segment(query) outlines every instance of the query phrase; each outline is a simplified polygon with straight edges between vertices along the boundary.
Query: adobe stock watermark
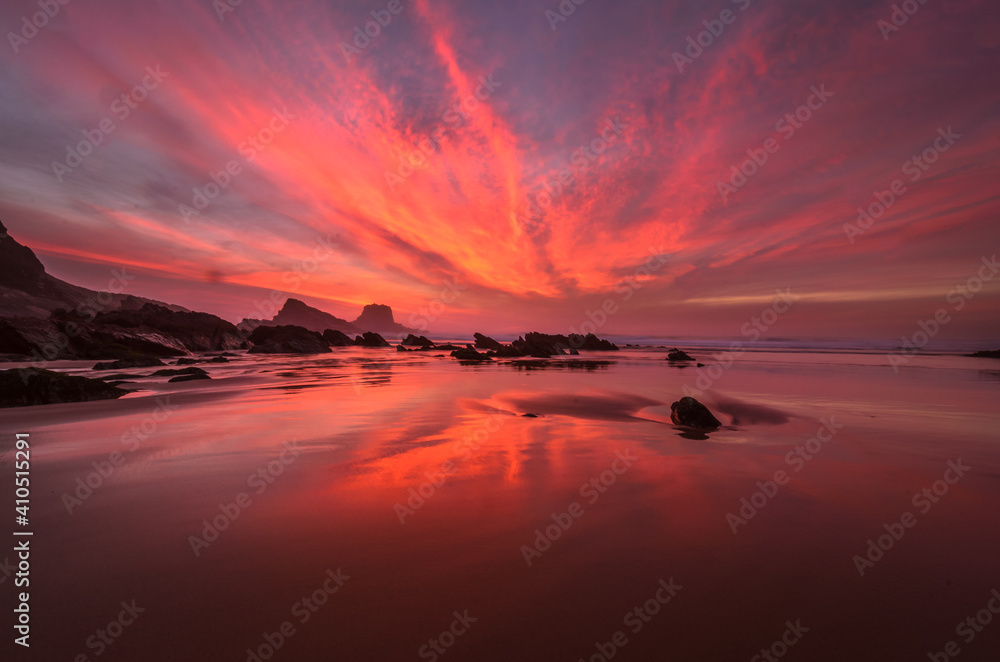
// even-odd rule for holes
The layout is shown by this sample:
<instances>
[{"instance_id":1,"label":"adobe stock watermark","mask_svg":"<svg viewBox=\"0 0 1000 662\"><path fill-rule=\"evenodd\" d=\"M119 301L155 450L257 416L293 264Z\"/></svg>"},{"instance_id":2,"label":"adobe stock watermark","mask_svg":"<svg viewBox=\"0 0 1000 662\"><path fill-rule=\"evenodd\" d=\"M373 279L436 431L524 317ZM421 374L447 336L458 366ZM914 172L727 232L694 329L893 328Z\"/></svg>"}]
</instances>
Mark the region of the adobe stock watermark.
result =
<instances>
[{"instance_id":1,"label":"adobe stock watermark","mask_svg":"<svg viewBox=\"0 0 1000 662\"><path fill-rule=\"evenodd\" d=\"M973 615L966 618L959 622L955 629L956 634L961 638L966 645L971 644L979 633L983 632L985 628L991 624L994 619L994 615L1000 615L1000 592L995 588L991 591L987 604ZM933 662L947 662L950 658L958 656L962 651L957 642L952 640L945 644L943 652L927 652L928 658Z\"/></svg>"},{"instance_id":2,"label":"adobe stock watermark","mask_svg":"<svg viewBox=\"0 0 1000 662\"><path fill-rule=\"evenodd\" d=\"M420 307L417 312L411 314L408 320L409 325L419 331L424 332L428 331L430 324L436 320L447 310L448 306L455 302L461 294L468 286L462 283L456 278L452 278L451 281L445 281L444 286L439 293L430 303ZM401 339L404 334L400 334Z\"/></svg>"},{"instance_id":3,"label":"adobe stock watermark","mask_svg":"<svg viewBox=\"0 0 1000 662\"><path fill-rule=\"evenodd\" d=\"M85 645L92 653L80 653L74 657L74 662L90 662L91 654L96 658L105 653L123 634L126 628L134 624L139 617L146 609L138 606L135 599L120 602L122 608L117 615L101 628L87 638Z\"/></svg>"},{"instance_id":4,"label":"adobe stock watermark","mask_svg":"<svg viewBox=\"0 0 1000 662\"><path fill-rule=\"evenodd\" d=\"M543 210L551 207L559 196L574 183L576 176L581 174L619 139L629 127L628 123L623 123L619 115L605 120L604 127L597 136L586 145L581 145L571 153L567 166L545 176L541 184L533 186L534 191L544 187L544 191L536 192L533 200L530 193L525 196L526 203L523 216L517 216L517 220L525 230L529 230L538 224L544 216Z\"/></svg>"},{"instance_id":5,"label":"adobe stock watermark","mask_svg":"<svg viewBox=\"0 0 1000 662\"><path fill-rule=\"evenodd\" d=\"M874 191L873 196L874 200L865 207L857 207L858 216L855 223L844 223L843 228L850 243L855 244L855 237L863 234L895 204L908 190L902 178L896 178L885 191ZM953 132L951 125L946 129L938 128L938 136L919 154L904 162L901 167L902 174L907 175L910 182L915 184L939 159L941 154L949 150L962 136Z\"/></svg>"},{"instance_id":6,"label":"adobe stock watermark","mask_svg":"<svg viewBox=\"0 0 1000 662\"><path fill-rule=\"evenodd\" d=\"M726 514L726 520L735 536L738 532L739 526L745 526L757 514L778 494L779 486L789 485L790 475L784 468L774 471L771 480L757 481L756 485L759 489L748 498L742 497L739 502L738 515L731 512ZM787 466L798 474L823 448L845 426L841 423L837 423L834 416L830 416L829 421L825 418L821 419L821 424L814 435L787 453L784 458Z\"/></svg>"},{"instance_id":7,"label":"adobe stock watermark","mask_svg":"<svg viewBox=\"0 0 1000 662\"><path fill-rule=\"evenodd\" d=\"M568 348L560 345L559 349L580 349L587 334L594 334L604 326L612 316L616 315L621 309L619 302L627 302L637 290L642 289L643 285L639 280L652 277L668 262L661 245L658 249L652 249L650 255L643 264L637 267L632 274L626 276L615 284L613 291L618 297L606 297L599 308L585 310L585 318L578 326L570 326L569 331L570 336Z\"/></svg>"},{"instance_id":8,"label":"adobe stock watermark","mask_svg":"<svg viewBox=\"0 0 1000 662\"><path fill-rule=\"evenodd\" d=\"M15 54L19 53L20 49L36 36L49 24L50 20L60 13L62 7L68 4L71 0L38 0L37 5L41 10L30 15L26 15L22 17L20 30L17 32L9 31L7 36Z\"/></svg>"},{"instance_id":9,"label":"adobe stock watermark","mask_svg":"<svg viewBox=\"0 0 1000 662\"><path fill-rule=\"evenodd\" d=\"M427 480L416 487L410 487L407 491L408 497L404 503L398 502L394 504L394 511L401 524L405 524L407 517L411 516L426 504L428 500L436 494L438 489L444 486L449 477L455 474L460 463L469 461L473 456L491 436L501 428L509 415L495 409L475 430L453 444L453 452L462 455L456 459L442 462L438 470L425 472L424 476Z\"/></svg>"},{"instance_id":10,"label":"adobe stock watermark","mask_svg":"<svg viewBox=\"0 0 1000 662\"><path fill-rule=\"evenodd\" d=\"M679 592L684 586L675 584L672 576L669 580L660 579L654 594L650 598L626 613L623 618L623 624L634 635L638 634ZM616 630L606 642L595 642L596 653L591 654L588 658L579 657L579 662L608 662L614 658L617 653L629 643L628 635L625 630Z\"/></svg>"},{"instance_id":11,"label":"adobe stock watermark","mask_svg":"<svg viewBox=\"0 0 1000 662\"><path fill-rule=\"evenodd\" d=\"M222 532L226 530L247 509L253 504L253 499L248 492L244 491L237 494L232 502L218 505L219 514L214 516L211 521L203 519L201 536L189 535L188 541L195 556L200 556L201 552L217 540ZM284 443L284 449L276 458L249 475L247 484L258 496L263 494L274 481L299 457L301 452L296 441Z\"/></svg>"},{"instance_id":12,"label":"adobe stock watermark","mask_svg":"<svg viewBox=\"0 0 1000 662\"><path fill-rule=\"evenodd\" d=\"M541 557L543 553L551 548L552 544L571 528L574 522L585 514L585 509L578 501L572 501L564 512L551 514L553 522L543 529L536 529L533 545L521 545L521 553L528 567L532 566L533 560ZM579 490L580 495L587 500L588 505L594 505L607 490L617 482L619 476L623 475L639 457L631 454L630 449L624 452L616 451L616 458L610 467L599 475L582 484Z\"/></svg>"},{"instance_id":13,"label":"adobe stock watermark","mask_svg":"<svg viewBox=\"0 0 1000 662\"><path fill-rule=\"evenodd\" d=\"M752 147L747 150L748 159L739 164L730 166L731 173L728 182L718 180L716 186L723 201L727 201L728 197L744 187L752 176L758 173L768 161L771 156L779 151L783 143L772 136L765 140L760 147ZM819 88L811 86L809 95L804 103L791 112L787 113L776 122L774 129L786 143L825 105L834 94L826 89L825 84L820 84Z\"/></svg>"},{"instance_id":14,"label":"adobe stock watermark","mask_svg":"<svg viewBox=\"0 0 1000 662\"><path fill-rule=\"evenodd\" d=\"M728 25L733 25L738 15L732 10L724 8L716 19L706 20L702 22L706 29L694 35L688 36L686 40L687 44L683 54L674 50L672 57L679 73L683 73L685 65L693 64L722 34ZM751 6L751 0L731 0L733 4L737 5L741 13Z\"/></svg>"},{"instance_id":15,"label":"adobe stock watermark","mask_svg":"<svg viewBox=\"0 0 1000 662\"><path fill-rule=\"evenodd\" d=\"M111 270L111 277L108 282L107 291L103 291L90 295L76 306L72 312L82 317L87 322L93 321L99 314L111 308L113 304L118 305L114 295L121 294L136 277L127 273L124 266L120 269ZM45 369L49 362L60 357L63 351L69 348L73 339L84 333L82 327L74 321L68 320L62 326L61 330L51 339L39 348L33 349L30 366ZM22 379L26 384L28 380L27 373L22 373Z\"/></svg>"},{"instance_id":16,"label":"adobe stock watermark","mask_svg":"<svg viewBox=\"0 0 1000 662\"><path fill-rule=\"evenodd\" d=\"M879 19L876 24L885 41L889 40L890 36L897 32L909 21L910 17L917 13L928 0L904 0L901 3L892 5L892 10L889 15L888 19Z\"/></svg>"},{"instance_id":17,"label":"adobe stock watermark","mask_svg":"<svg viewBox=\"0 0 1000 662\"><path fill-rule=\"evenodd\" d=\"M224 22L226 14L234 12L237 8L243 4L243 0L213 0L212 5L220 22Z\"/></svg>"},{"instance_id":18,"label":"adobe stock watermark","mask_svg":"<svg viewBox=\"0 0 1000 662\"><path fill-rule=\"evenodd\" d=\"M855 555L852 559L860 576L864 576L865 572L876 565L896 543L902 539L908 529L914 527L917 521L916 515L909 511L904 511L897 520L883 525L884 533L867 541L868 545L863 556ZM962 464L961 458L949 460L942 478L934 482L929 488L925 487L914 496L911 501L912 505L919 510L921 515L925 515L949 492L951 487L958 483L972 467Z\"/></svg>"},{"instance_id":19,"label":"adobe stock watermark","mask_svg":"<svg viewBox=\"0 0 1000 662\"><path fill-rule=\"evenodd\" d=\"M456 642L458 637L466 633L471 626L478 618L469 616L469 610L465 609L461 614L457 611L453 612L454 618L448 627L435 637L430 639L417 650L420 659L425 659L435 662L439 656L445 654Z\"/></svg>"},{"instance_id":20,"label":"adobe stock watermark","mask_svg":"<svg viewBox=\"0 0 1000 662\"><path fill-rule=\"evenodd\" d=\"M918 329L909 336L901 336L901 348L885 355L894 373L898 374L899 366L907 364L922 349L953 319L947 308L937 308L932 317L917 322ZM977 273L948 292L944 300L951 305L951 312L960 312L983 288L989 282L1000 272L1000 265L995 254L991 258L983 257Z\"/></svg>"},{"instance_id":21,"label":"adobe stock watermark","mask_svg":"<svg viewBox=\"0 0 1000 662\"><path fill-rule=\"evenodd\" d=\"M363 30L361 25L355 26L353 33L353 46L343 41L340 42L340 48L346 62L351 63L353 57L360 54L362 50L369 46L372 42L392 21L394 16L400 15L404 8L401 0L390 0L384 9L370 11L373 20L365 22Z\"/></svg>"},{"instance_id":22,"label":"adobe stock watermark","mask_svg":"<svg viewBox=\"0 0 1000 662\"><path fill-rule=\"evenodd\" d=\"M442 143L449 130L458 128L478 110L481 102L485 102L503 84L492 79L495 74L491 73L487 76L480 76L478 85L470 96L459 100L444 112L438 125L428 134L418 139L412 151L399 157L396 172L384 170L384 178L391 191L395 192L396 188L412 175L419 168L426 166L429 159L437 152L437 145Z\"/></svg>"},{"instance_id":23,"label":"adobe stock watermark","mask_svg":"<svg viewBox=\"0 0 1000 662\"><path fill-rule=\"evenodd\" d=\"M320 265L329 259L340 245L332 236L328 235L326 237L315 239L316 246L312 249L312 255L297 262L292 268L285 271L281 277L281 281L289 286L287 290L272 289L266 298L254 300L254 310L247 314L243 319L246 323L238 326L238 333L245 341L255 328L263 324L265 317L272 318L277 314L288 298L287 292L295 293L301 286L308 279L318 270Z\"/></svg>"},{"instance_id":24,"label":"adobe stock watermark","mask_svg":"<svg viewBox=\"0 0 1000 662\"><path fill-rule=\"evenodd\" d=\"M774 641L770 646L760 649L759 653L755 655L751 658L751 662L760 662L765 660L768 662L774 662L787 654L792 647L800 641L802 637L810 628L801 625L801 620L797 619L794 624L790 620L785 622L786 628L778 640Z\"/></svg>"},{"instance_id":25,"label":"adobe stock watermark","mask_svg":"<svg viewBox=\"0 0 1000 662\"><path fill-rule=\"evenodd\" d=\"M713 355L714 362L704 367L695 367L694 372L697 376L693 388L689 383L682 386L684 396L699 397L713 386L735 363L735 359L746 351L744 341L732 341L728 350ZM787 313L798 297L792 294L790 287L785 290L776 290L777 295L769 306L763 309L759 315L755 315L741 326L740 333L749 340L747 344L756 342L777 323L781 315Z\"/></svg>"},{"instance_id":26,"label":"adobe stock watermark","mask_svg":"<svg viewBox=\"0 0 1000 662\"><path fill-rule=\"evenodd\" d=\"M561 0L556 8L558 12L548 9L545 10L544 15L552 31L556 31L560 23L566 22L571 15L577 10L577 8L586 2L586 0Z\"/></svg>"},{"instance_id":27,"label":"adobe stock watermark","mask_svg":"<svg viewBox=\"0 0 1000 662\"><path fill-rule=\"evenodd\" d=\"M67 511L70 515L96 492L113 474L115 470L125 464L127 457L122 451L116 450L108 454L107 459L92 462L93 471L78 477L75 482L76 488L72 494L64 492L61 499ZM132 453L138 449L141 443L153 435L161 424L170 418L180 406L170 403L170 394L156 398L156 408L138 424L133 426L120 436L120 443L126 447L127 452Z\"/></svg>"},{"instance_id":28,"label":"adobe stock watermark","mask_svg":"<svg viewBox=\"0 0 1000 662\"><path fill-rule=\"evenodd\" d=\"M115 118L120 122L125 121L138 106L171 74L161 70L161 65L145 67L146 76L128 92L124 93L110 104L110 115L101 119L95 128L80 130L85 138L75 145L66 145L66 157L61 161L52 161L53 173L57 181L62 183L66 175L70 174L85 161L106 138L118 128Z\"/></svg>"},{"instance_id":29,"label":"adobe stock watermark","mask_svg":"<svg viewBox=\"0 0 1000 662\"><path fill-rule=\"evenodd\" d=\"M230 185L234 178L242 173L245 164L249 164L275 140L276 136L288 127L291 119L298 119L288 111L286 106L281 109L273 108L273 115L267 125L255 133L247 136L237 147L237 151L243 158L243 163L235 159L230 160L217 172L208 172L210 180L201 187L194 187L191 206L180 204L178 210L185 223L190 223L192 217L200 216L202 211Z\"/></svg>"},{"instance_id":30,"label":"adobe stock watermark","mask_svg":"<svg viewBox=\"0 0 1000 662\"><path fill-rule=\"evenodd\" d=\"M329 602L330 597L336 594L350 578L338 567L336 571L327 568L321 585L313 591L294 603L290 608L290 614L300 626L304 625ZM246 662L265 662L273 657L297 632L296 623L291 618L282 622L274 632L265 632L261 634L263 642L251 648L246 649L247 657Z\"/></svg>"}]
</instances>

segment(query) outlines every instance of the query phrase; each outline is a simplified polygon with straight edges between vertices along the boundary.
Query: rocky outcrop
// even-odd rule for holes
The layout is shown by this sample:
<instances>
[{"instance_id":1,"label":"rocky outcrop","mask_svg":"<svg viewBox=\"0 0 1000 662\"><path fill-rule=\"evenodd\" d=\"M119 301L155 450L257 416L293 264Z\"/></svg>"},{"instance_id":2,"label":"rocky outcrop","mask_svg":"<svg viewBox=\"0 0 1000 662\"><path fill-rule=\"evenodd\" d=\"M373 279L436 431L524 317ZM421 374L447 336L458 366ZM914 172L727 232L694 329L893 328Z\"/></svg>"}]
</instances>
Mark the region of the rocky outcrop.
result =
<instances>
[{"instance_id":1,"label":"rocky outcrop","mask_svg":"<svg viewBox=\"0 0 1000 662\"><path fill-rule=\"evenodd\" d=\"M233 349L245 347L245 342L234 324L208 313L184 311L174 311L162 306L147 303L137 310L121 309L97 315L92 322L98 330L115 328L142 331L148 334L158 334L179 341L183 348L189 351L207 351Z\"/></svg>"},{"instance_id":2,"label":"rocky outcrop","mask_svg":"<svg viewBox=\"0 0 1000 662\"><path fill-rule=\"evenodd\" d=\"M497 341L490 337L477 332L473 334L475 339L474 347L479 349L494 350L501 350L503 346Z\"/></svg>"},{"instance_id":3,"label":"rocky outcrop","mask_svg":"<svg viewBox=\"0 0 1000 662\"><path fill-rule=\"evenodd\" d=\"M45 319L56 309L74 310L88 318L99 312L125 307L134 307L146 303L166 304L122 293L100 292L73 285L49 275L31 249L21 244L8 234L5 226L0 222L0 317L22 317ZM135 276L122 269L112 270L110 281L123 290ZM175 310L186 310L179 306L168 306Z\"/></svg>"},{"instance_id":4,"label":"rocky outcrop","mask_svg":"<svg viewBox=\"0 0 1000 662\"><path fill-rule=\"evenodd\" d=\"M666 360L673 362L687 362L694 361L693 357L692 357L683 351L676 348L673 348L668 354Z\"/></svg>"},{"instance_id":5,"label":"rocky outcrop","mask_svg":"<svg viewBox=\"0 0 1000 662\"><path fill-rule=\"evenodd\" d=\"M400 334L414 333L416 330L408 328L399 323L395 322L390 306L381 304L370 304L365 306L361 315L352 323L361 330L379 333Z\"/></svg>"},{"instance_id":6,"label":"rocky outcrop","mask_svg":"<svg viewBox=\"0 0 1000 662\"><path fill-rule=\"evenodd\" d=\"M459 349L451 352L451 356L463 361L472 362L488 362L493 360L487 354L478 352L473 346L470 345L465 348Z\"/></svg>"},{"instance_id":7,"label":"rocky outcrop","mask_svg":"<svg viewBox=\"0 0 1000 662\"><path fill-rule=\"evenodd\" d=\"M332 347L334 346L339 347L350 346L354 344L354 341L347 335L341 331L333 329L325 329L322 334L323 339Z\"/></svg>"},{"instance_id":8,"label":"rocky outcrop","mask_svg":"<svg viewBox=\"0 0 1000 662\"><path fill-rule=\"evenodd\" d=\"M707 407L692 397L683 397L678 401L671 404L671 421L677 425L704 430L713 430L719 428L722 424L711 412Z\"/></svg>"},{"instance_id":9,"label":"rocky outcrop","mask_svg":"<svg viewBox=\"0 0 1000 662\"><path fill-rule=\"evenodd\" d=\"M130 392L100 380L68 375L38 368L21 368L9 370L0 371L0 407L13 407L110 399L118 398Z\"/></svg>"},{"instance_id":10,"label":"rocky outcrop","mask_svg":"<svg viewBox=\"0 0 1000 662\"><path fill-rule=\"evenodd\" d=\"M557 334L546 334L535 332L530 332L515 340L509 345L503 345L495 343L499 346L489 352L491 356L519 358L523 357L546 358L556 355L577 355L579 350L592 351L617 351L618 347L609 341L601 339L593 334L582 335L578 334L563 335ZM483 335L484 343L488 341L497 342ZM481 334L476 334L477 342Z\"/></svg>"},{"instance_id":11,"label":"rocky outcrop","mask_svg":"<svg viewBox=\"0 0 1000 662\"><path fill-rule=\"evenodd\" d=\"M376 348L383 347L390 347L389 343L380 335L378 333L370 332L366 332L360 336L357 336L354 341L354 345L364 347Z\"/></svg>"},{"instance_id":12,"label":"rocky outcrop","mask_svg":"<svg viewBox=\"0 0 1000 662\"><path fill-rule=\"evenodd\" d=\"M1000 359L1000 350L986 350L982 351L978 351L968 356L974 357L983 358L993 358Z\"/></svg>"},{"instance_id":13,"label":"rocky outcrop","mask_svg":"<svg viewBox=\"0 0 1000 662\"><path fill-rule=\"evenodd\" d=\"M251 329L262 324L272 326L292 325L302 327L315 332L322 333L328 329L354 334L360 333L363 329L357 327L345 320L306 304L299 299L289 298L275 317L271 321L252 320L252 322L256 322ZM247 323L251 320L243 320Z\"/></svg>"},{"instance_id":14,"label":"rocky outcrop","mask_svg":"<svg viewBox=\"0 0 1000 662\"><path fill-rule=\"evenodd\" d=\"M284 325L282 326L260 326L251 333L249 339L253 345L249 351L253 353L263 353L267 354L282 353L308 354L327 353L331 351L329 345L323 338L321 334L296 325Z\"/></svg>"},{"instance_id":15,"label":"rocky outcrop","mask_svg":"<svg viewBox=\"0 0 1000 662\"><path fill-rule=\"evenodd\" d=\"M417 336L413 334L408 334L400 343L400 345L411 346L430 347L434 345L433 341L430 340L424 336Z\"/></svg>"}]
</instances>

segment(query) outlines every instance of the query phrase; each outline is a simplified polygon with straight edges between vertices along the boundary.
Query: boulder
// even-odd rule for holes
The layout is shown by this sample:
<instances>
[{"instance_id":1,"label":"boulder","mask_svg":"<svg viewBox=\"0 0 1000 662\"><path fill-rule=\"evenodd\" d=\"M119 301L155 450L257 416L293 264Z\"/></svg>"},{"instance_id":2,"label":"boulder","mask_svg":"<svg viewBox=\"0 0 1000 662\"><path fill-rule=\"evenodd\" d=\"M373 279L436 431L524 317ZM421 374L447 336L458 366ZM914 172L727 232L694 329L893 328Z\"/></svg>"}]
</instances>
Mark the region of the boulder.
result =
<instances>
[{"instance_id":1,"label":"boulder","mask_svg":"<svg viewBox=\"0 0 1000 662\"><path fill-rule=\"evenodd\" d=\"M424 336L416 336L413 334L408 334L404 340L400 343L401 345L412 346L429 347L434 345L433 342Z\"/></svg>"},{"instance_id":2,"label":"boulder","mask_svg":"<svg viewBox=\"0 0 1000 662\"><path fill-rule=\"evenodd\" d=\"M366 332L361 336L356 336L354 343L356 346L369 347L390 347L389 343L380 335L374 332Z\"/></svg>"},{"instance_id":3,"label":"boulder","mask_svg":"<svg viewBox=\"0 0 1000 662\"><path fill-rule=\"evenodd\" d=\"M503 346L497 341L490 337L477 332L474 335L475 342L474 347L479 349L496 350L501 350Z\"/></svg>"},{"instance_id":4,"label":"boulder","mask_svg":"<svg viewBox=\"0 0 1000 662\"><path fill-rule=\"evenodd\" d=\"M683 397L678 401L671 404L671 420L677 425L704 430L713 430L719 428L722 424L711 412L707 407L692 397Z\"/></svg>"},{"instance_id":5,"label":"boulder","mask_svg":"<svg viewBox=\"0 0 1000 662\"><path fill-rule=\"evenodd\" d=\"M682 351L676 348L674 348L669 352L666 360L673 362L681 362L694 361L693 357Z\"/></svg>"},{"instance_id":6,"label":"boulder","mask_svg":"<svg viewBox=\"0 0 1000 662\"><path fill-rule=\"evenodd\" d=\"M177 359L176 365L192 365L198 363L197 359L185 357Z\"/></svg>"},{"instance_id":7,"label":"boulder","mask_svg":"<svg viewBox=\"0 0 1000 662\"><path fill-rule=\"evenodd\" d=\"M472 346L470 345L465 348L459 349L451 352L451 356L455 357L461 361L488 362L493 360L486 354L480 353Z\"/></svg>"},{"instance_id":8,"label":"boulder","mask_svg":"<svg viewBox=\"0 0 1000 662\"><path fill-rule=\"evenodd\" d=\"M70 375L37 368L20 368L10 370L0 371L0 407L12 407L101 400L118 398L130 392L100 380Z\"/></svg>"},{"instance_id":9,"label":"boulder","mask_svg":"<svg viewBox=\"0 0 1000 662\"><path fill-rule=\"evenodd\" d=\"M351 338L342 331L334 329L325 329L322 334L323 339L332 347L334 346L339 347L350 346L354 344Z\"/></svg>"},{"instance_id":10,"label":"boulder","mask_svg":"<svg viewBox=\"0 0 1000 662\"><path fill-rule=\"evenodd\" d=\"M331 351L329 346L321 334L299 326L290 325L280 326L258 326L250 335L249 339L253 344L249 353L263 353L267 354L282 353L307 354L327 353Z\"/></svg>"}]
</instances>

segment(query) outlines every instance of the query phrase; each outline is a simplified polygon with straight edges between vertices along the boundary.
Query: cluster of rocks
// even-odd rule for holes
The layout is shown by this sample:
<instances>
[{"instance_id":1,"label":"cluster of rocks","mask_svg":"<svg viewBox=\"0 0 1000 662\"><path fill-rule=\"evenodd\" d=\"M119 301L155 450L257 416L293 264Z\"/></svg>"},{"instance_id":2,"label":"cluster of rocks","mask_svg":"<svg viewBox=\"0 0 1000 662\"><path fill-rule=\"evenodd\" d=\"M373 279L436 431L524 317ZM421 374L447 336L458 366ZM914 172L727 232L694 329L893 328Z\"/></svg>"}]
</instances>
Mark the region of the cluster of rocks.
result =
<instances>
[{"instance_id":1,"label":"cluster of rocks","mask_svg":"<svg viewBox=\"0 0 1000 662\"><path fill-rule=\"evenodd\" d=\"M250 353L274 354L279 353L309 354L328 353L331 347L343 347L352 346L380 348L391 346L382 336L374 332L365 332L352 339L339 330L328 329L321 333L296 325L265 326L259 326L252 331L249 337L251 344Z\"/></svg>"}]
</instances>

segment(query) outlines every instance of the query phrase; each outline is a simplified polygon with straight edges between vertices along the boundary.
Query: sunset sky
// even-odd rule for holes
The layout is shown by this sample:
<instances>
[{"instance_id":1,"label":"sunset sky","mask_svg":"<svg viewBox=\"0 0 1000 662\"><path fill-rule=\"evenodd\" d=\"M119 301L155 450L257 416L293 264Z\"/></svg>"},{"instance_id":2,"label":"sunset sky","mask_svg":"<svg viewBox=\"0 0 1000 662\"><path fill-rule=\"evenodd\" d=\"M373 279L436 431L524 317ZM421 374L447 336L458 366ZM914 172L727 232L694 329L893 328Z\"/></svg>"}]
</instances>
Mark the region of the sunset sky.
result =
<instances>
[{"instance_id":1,"label":"sunset sky","mask_svg":"<svg viewBox=\"0 0 1000 662\"><path fill-rule=\"evenodd\" d=\"M352 320L366 303L388 303L404 325L457 285L428 320L430 331L567 333L610 298L616 308L598 334L739 336L742 325L788 287L799 299L768 335L899 338L942 307L954 312L942 338L997 339L1000 326L1000 276L979 268L1000 248L1000 6L988 0L929 0L892 30L893 2L630 1L588 0L563 17L557 1L367 2L176 0L159 2L70 0L39 30L24 24L40 11L37 1L8 0L0 9L0 218L17 240L33 248L53 275L87 287L105 288L115 268L136 275L125 291L240 320L275 289ZM844 230L897 179L905 190L863 234ZM960 311L945 297L977 274L991 277ZM768 159L737 188L730 177L749 152ZM101 139L80 161L67 153L85 140L85 132ZM926 151L935 163L906 163ZM215 196L197 210L205 185Z\"/></svg>"}]
</instances>

